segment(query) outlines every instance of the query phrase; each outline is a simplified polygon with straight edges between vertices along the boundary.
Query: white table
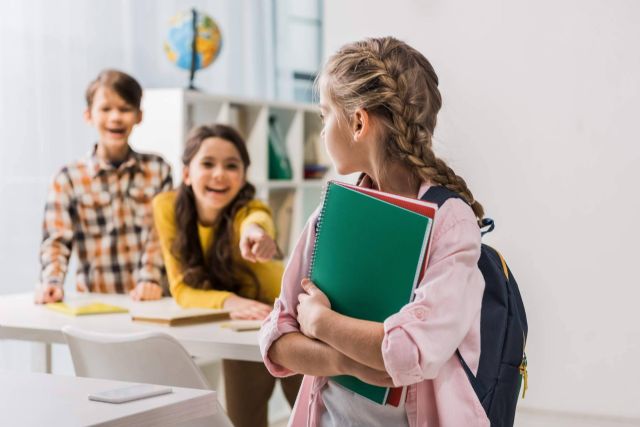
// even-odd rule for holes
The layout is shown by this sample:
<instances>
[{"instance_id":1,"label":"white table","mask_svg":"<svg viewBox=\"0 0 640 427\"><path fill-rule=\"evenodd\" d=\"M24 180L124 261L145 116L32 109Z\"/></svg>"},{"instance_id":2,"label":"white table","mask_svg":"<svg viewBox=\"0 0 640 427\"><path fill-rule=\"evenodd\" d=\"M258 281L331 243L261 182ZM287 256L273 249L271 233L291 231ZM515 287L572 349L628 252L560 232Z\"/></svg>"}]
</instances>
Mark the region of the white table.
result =
<instances>
[{"instance_id":1,"label":"white table","mask_svg":"<svg viewBox=\"0 0 640 427\"><path fill-rule=\"evenodd\" d=\"M229 426L226 415L218 403L215 391L172 387L173 393L119 404L90 401L87 396L92 393L128 386L134 384L126 382L35 373L23 373L0 371L0 414L2 425L21 426L91 426L96 425L113 427L120 426L163 426L190 425Z\"/></svg>"},{"instance_id":2,"label":"white table","mask_svg":"<svg viewBox=\"0 0 640 427\"><path fill-rule=\"evenodd\" d=\"M64 325L71 325L94 332L113 333L128 333L153 330L165 332L176 338L192 355L205 358L216 357L239 360L261 361L258 343L257 331L236 332L219 326L220 322L206 323L195 325L170 327L161 325L131 321L129 313L79 316L70 316L56 312L44 306L34 304L32 292L0 296L0 339L11 339L37 342L33 347L34 357L33 370L43 372L51 372L51 343L66 344L61 329ZM167 308L177 305L170 297L157 301L133 302L128 295L110 294L79 294L67 296L69 300L85 299L103 302L133 309L137 306L161 308Z\"/></svg>"}]
</instances>

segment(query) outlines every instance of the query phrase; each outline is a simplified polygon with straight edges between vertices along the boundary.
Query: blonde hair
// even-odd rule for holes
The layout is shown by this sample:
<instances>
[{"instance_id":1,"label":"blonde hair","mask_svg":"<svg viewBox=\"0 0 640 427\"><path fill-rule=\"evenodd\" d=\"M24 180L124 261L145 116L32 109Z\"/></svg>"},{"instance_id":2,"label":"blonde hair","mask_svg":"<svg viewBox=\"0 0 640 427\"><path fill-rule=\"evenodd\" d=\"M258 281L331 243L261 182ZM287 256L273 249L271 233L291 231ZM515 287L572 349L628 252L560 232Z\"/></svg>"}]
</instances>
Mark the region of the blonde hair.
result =
<instances>
[{"instance_id":1,"label":"blonde hair","mask_svg":"<svg viewBox=\"0 0 640 427\"><path fill-rule=\"evenodd\" d=\"M430 181L458 193L471 207L479 221L484 217L483 206L475 200L464 179L459 176L442 160L435 156L432 146L432 139L436 123L437 114L441 107L442 101L438 86L438 77L428 60L419 52L407 44L392 37L366 39L346 45L330 57L319 78L330 100L344 116L349 117L360 107L380 120L385 134L382 140L387 141L381 148L382 160L398 160L407 166L417 181Z\"/></svg>"}]
</instances>

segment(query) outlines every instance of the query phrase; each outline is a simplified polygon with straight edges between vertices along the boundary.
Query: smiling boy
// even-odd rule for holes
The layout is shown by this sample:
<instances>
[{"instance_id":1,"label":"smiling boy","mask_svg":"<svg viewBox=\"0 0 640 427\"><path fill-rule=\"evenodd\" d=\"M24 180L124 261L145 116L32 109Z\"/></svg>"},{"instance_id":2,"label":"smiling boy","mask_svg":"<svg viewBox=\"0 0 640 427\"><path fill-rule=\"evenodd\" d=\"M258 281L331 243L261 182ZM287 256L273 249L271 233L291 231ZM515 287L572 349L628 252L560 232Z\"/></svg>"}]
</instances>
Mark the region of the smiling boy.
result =
<instances>
[{"instance_id":1,"label":"smiling boy","mask_svg":"<svg viewBox=\"0 0 640 427\"><path fill-rule=\"evenodd\" d=\"M160 156L137 153L130 148L128 140L133 128L142 121L141 103L142 88L134 78L120 71L104 70L88 87L86 93L87 108L84 114L85 120L97 130L98 142L87 156L62 168L55 176L47 197L43 227L43 238L40 249L41 277L35 295L36 304L63 300L63 285L72 249L76 249L79 261L76 276L76 287L79 292L123 293L128 292L134 300L152 300L162 297L163 265L158 239L152 225L151 200L155 194L173 188L170 167Z\"/></svg>"}]
</instances>

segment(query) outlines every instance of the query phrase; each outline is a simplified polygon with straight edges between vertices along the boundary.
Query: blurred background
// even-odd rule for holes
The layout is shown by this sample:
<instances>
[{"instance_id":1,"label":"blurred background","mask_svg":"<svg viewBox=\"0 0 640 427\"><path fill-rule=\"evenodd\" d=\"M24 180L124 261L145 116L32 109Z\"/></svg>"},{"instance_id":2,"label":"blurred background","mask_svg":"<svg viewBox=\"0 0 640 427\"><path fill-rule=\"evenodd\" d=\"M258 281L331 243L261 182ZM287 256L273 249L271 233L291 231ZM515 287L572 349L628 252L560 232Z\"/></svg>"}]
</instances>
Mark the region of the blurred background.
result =
<instances>
[{"instance_id":1,"label":"blurred background","mask_svg":"<svg viewBox=\"0 0 640 427\"><path fill-rule=\"evenodd\" d=\"M311 112L301 105L313 102L311 85L324 60L344 43L366 37L392 35L416 47L431 61L439 75L443 104L436 133L436 150L466 181L497 227L486 241L501 250L519 282L529 318L529 391L520 403L516 425L640 426L640 369L640 318L637 307L640 296L640 228L639 224L640 144L637 128L640 103L640 2L629 0L489 0L481 2L466 0L348 0L218 0L214 1L148 0L0 0L0 293L31 292L38 278L38 251L45 194L54 171L88 151L97 137L82 119L85 86L104 68L118 68L135 76L145 88L186 88L190 75L169 60L163 48L175 14L195 8L214 18L222 35L222 47L214 64L197 72L193 83L202 93L240 99L282 103ZM24 363L29 348L17 342L0 342L0 369L29 369ZM60 350L53 371L67 372L64 350ZM304 213L319 202L315 196L305 197Z\"/></svg>"}]
</instances>

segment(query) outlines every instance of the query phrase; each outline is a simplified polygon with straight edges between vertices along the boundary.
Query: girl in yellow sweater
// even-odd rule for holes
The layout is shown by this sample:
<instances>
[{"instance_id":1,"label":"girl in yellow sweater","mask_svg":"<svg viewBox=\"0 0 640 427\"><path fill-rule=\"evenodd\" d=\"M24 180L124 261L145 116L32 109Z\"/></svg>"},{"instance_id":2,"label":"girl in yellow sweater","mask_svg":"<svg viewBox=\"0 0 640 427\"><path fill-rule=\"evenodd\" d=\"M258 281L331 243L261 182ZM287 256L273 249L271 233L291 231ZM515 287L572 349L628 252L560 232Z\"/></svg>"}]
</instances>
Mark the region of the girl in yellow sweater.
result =
<instances>
[{"instance_id":1,"label":"girl in yellow sweater","mask_svg":"<svg viewBox=\"0 0 640 427\"><path fill-rule=\"evenodd\" d=\"M254 198L256 188L245 179L250 161L244 140L233 128L224 125L199 126L189 133L183 155L183 182L177 190L159 194L153 201L154 220L160 239L172 296L183 307L224 308L230 310L232 319L264 319L270 312L275 298L279 295L283 266L281 262L272 260L277 250L274 225L268 207ZM228 414L235 426L267 426L267 403L276 382L261 362L223 360L223 366ZM291 406L295 400L301 377L290 377L282 380L282 387Z\"/></svg>"}]
</instances>

